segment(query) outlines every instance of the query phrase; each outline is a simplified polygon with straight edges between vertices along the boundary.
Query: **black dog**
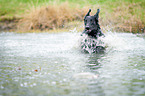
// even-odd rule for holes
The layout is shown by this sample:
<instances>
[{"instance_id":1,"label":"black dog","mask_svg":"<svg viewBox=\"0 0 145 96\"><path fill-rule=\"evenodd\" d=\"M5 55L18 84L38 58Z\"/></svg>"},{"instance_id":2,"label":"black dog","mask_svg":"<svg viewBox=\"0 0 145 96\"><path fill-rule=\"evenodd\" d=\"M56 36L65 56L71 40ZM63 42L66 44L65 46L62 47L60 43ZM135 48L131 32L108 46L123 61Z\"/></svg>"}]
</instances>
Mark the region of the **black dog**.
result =
<instances>
[{"instance_id":1,"label":"black dog","mask_svg":"<svg viewBox=\"0 0 145 96\"><path fill-rule=\"evenodd\" d=\"M95 38L103 35L104 37L104 34L102 32L100 27L98 17L99 19L99 14L100 10L98 9L97 8L97 12L94 16L90 16L91 9L89 9L89 11L84 18L85 29L82 34L84 33L88 35L88 36L95 37Z\"/></svg>"},{"instance_id":2,"label":"black dog","mask_svg":"<svg viewBox=\"0 0 145 96\"><path fill-rule=\"evenodd\" d=\"M84 30L82 34L81 33L81 37L84 33L85 34L90 38L85 38L81 43L81 47L85 52L94 53L98 53L104 51L105 48L103 44L104 44L100 39L99 41L99 37L104 36L104 34L102 32L100 27L98 17L99 19L99 14L100 10L98 9L97 8L97 12L94 16L90 16L91 9L89 9L89 10L85 17L84 18L85 29Z\"/></svg>"}]
</instances>

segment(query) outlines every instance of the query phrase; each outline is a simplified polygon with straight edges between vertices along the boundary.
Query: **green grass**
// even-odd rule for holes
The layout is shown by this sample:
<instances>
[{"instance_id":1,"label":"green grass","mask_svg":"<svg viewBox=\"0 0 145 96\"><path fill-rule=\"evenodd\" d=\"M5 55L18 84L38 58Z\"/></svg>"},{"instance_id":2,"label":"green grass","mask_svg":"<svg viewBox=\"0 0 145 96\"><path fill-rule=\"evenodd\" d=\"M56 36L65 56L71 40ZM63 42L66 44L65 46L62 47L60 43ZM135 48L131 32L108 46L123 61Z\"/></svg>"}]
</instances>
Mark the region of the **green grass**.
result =
<instances>
[{"instance_id":1,"label":"green grass","mask_svg":"<svg viewBox=\"0 0 145 96\"><path fill-rule=\"evenodd\" d=\"M16 14L20 14L24 12L24 10L28 9L29 7L33 5L36 6L46 5L50 4L50 3L55 1L58 5L59 4L63 2L68 2L73 5L79 5L81 7L92 5L97 5L95 4L100 5L98 4L107 6L110 8L107 10L112 10L112 9L117 7L120 5L114 2L126 2L133 3L142 2L141 5L141 7L145 8L145 1L143 0L0 0L0 16L4 16L2 15L9 16L13 16L13 15L15 16Z\"/></svg>"},{"instance_id":2,"label":"green grass","mask_svg":"<svg viewBox=\"0 0 145 96\"><path fill-rule=\"evenodd\" d=\"M87 6L102 5L106 7L108 12L112 12L114 8L118 7L119 5L120 7L120 2L128 2L128 4L141 2L140 6L142 7L142 10L138 11L141 13L144 13L145 6L143 5L145 5L145 1L143 0L0 0L0 16L3 17L8 18L17 17L21 16L24 12L24 11L28 9L32 6L39 6L48 5L54 2L57 4L59 4L63 2L67 2L72 5L72 7L78 6L83 7ZM143 18L142 16L141 18Z\"/></svg>"},{"instance_id":3,"label":"green grass","mask_svg":"<svg viewBox=\"0 0 145 96\"><path fill-rule=\"evenodd\" d=\"M100 8L101 10L100 17L102 21L102 26L106 26L110 20L112 24L117 25L120 23L121 23L119 26L122 26L121 24L125 24L123 26L127 25L131 25L132 27L137 26L144 26L145 22L145 11L144 13L145 7L145 0L0 0L0 21L5 20L10 20L16 18L22 18L22 17L25 13L26 10L30 10L33 7L40 7L44 6L53 5L51 4L59 5L64 2L68 2L70 8L75 8L77 5L77 8L81 8L80 9L85 7L92 8L92 14L94 14L95 13L97 8ZM141 24L139 25L135 25L135 22L136 23ZM134 24L132 24L133 22ZM130 23L127 23L128 22Z\"/></svg>"},{"instance_id":4,"label":"green grass","mask_svg":"<svg viewBox=\"0 0 145 96\"><path fill-rule=\"evenodd\" d=\"M0 0L0 17L3 17L5 19L10 19L14 17L20 17L25 11L26 10L30 8L32 6L41 6L43 4L47 4L45 3L51 1L49 0ZM0 20L2 20L1 18Z\"/></svg>"}]
</instances>

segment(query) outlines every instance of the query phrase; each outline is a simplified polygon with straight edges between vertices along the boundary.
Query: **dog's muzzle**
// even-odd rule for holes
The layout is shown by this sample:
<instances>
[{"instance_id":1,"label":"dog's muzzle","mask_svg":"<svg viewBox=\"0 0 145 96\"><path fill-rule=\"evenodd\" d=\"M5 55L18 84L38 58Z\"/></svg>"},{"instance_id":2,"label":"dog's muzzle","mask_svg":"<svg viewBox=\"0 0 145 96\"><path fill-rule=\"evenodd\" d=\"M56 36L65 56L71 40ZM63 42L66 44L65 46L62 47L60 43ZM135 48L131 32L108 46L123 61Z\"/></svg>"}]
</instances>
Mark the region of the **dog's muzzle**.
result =
<instances>
[{"instance_id":1,"label":"dog's muzzle","mask_svg":"<svg viewBox=\"0 0 145 96\"><path fill-rule=\"evenodd\" d=\"M86 26L85 28L85 32L88 33L90 33L92 31L89 26Z\"/></svg>"},{"instance_id":2,"label":"dog's muzzle","mask_svg":"<svg viewBox=\"0 0 145 96\"><path fill-rule=\"evenodd\" d=\"M84 31L82 32L81 37L84 33L87 34L89 33L93 30L89 29L91 28L86 26Z\"/></svg>"}]
</instances>

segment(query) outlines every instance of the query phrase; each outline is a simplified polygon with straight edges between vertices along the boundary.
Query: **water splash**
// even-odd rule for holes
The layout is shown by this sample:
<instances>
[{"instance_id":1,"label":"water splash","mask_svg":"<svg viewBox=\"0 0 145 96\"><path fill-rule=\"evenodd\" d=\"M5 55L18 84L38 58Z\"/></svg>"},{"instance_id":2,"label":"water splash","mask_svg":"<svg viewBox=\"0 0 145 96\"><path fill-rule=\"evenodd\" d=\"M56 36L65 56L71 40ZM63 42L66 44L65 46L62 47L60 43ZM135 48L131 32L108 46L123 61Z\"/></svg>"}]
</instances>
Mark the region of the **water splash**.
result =
<instances>
[{"instance_id":1,"label":"water splash","mask_svg":"<svg viewBox=\"0 0 145 96\"><path fill-rule=\"evenodd\" d=\"M80 43L81 49L83 52L94 53L104 52L106 45L103 41L103 37L98 37L97 39L95 38L88 37L87 35L83 35L81 39L81 45Z\"/></svg>"},{"instance_id":2,"label":"water splash","mask_svg":"<svg viewBox=\"0 0 145 96\"><path fill-rule=\"evenodd\" d=\"M143 43L141 42L144 42L144 39L136 36L135 34L129 33L120 33L112 32L108 32L104 35L107 37L103 38L103 40L105 43L106 45L107 43L108 48L111 49L113 48L113 50L122 51L131 50L135 50L139 48L141 48L141 49L145 47Z\"/></svg>"},{"instance_id":3,"label":"water splash","mask_svg":"<svg viewBox=\"0 0 145 96\"><path fill-rule=\"evenodd\" d=\"M144 72L145 66L145 41L144 37L137 37L136 35L129 33L117 33L109 32L105 33L105 38L101 38L104 44L108 46L104 54L85 54L81 52L79 44L85 39L85 36L80 37L82 36L75 30L70 31L72 32L66 33L67 32L54 34L46 33L41 33L37 34L31 33L26 34L6 33L0 33L0 81L0 93L3 95L20 95L23 93L29 96L44 95L48 95L52 96L56 95L67 96L82 96L86 95L91 96L105 96L103 95L112 96L128 96L131 94L140 95L144 95L145 90L145 70ZM98 41L92 41L88 39L91 44ZM80 80L85 77L84 81ZM34 70L38 70L37 72ZM96 74L98 77L96 78ZM76 77L77 79L73 79ZM96 79L92 79L95 77Z\"/></svg>"}]
</instances>

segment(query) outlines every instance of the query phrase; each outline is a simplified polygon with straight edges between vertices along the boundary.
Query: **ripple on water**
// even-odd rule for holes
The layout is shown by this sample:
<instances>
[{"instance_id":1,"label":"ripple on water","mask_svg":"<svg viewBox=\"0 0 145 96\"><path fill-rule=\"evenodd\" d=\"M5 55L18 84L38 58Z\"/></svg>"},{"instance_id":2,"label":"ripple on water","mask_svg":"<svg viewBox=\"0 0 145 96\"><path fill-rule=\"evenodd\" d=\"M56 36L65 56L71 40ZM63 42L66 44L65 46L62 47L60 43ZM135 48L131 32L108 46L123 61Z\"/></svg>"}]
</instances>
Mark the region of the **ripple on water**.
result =
<instances>
[{"instance_id":1,"label":"ripple on water","mask_svg":"<svg viewBox=\"0 0 145 96\"><path fill-rule=\"evenodd\" d=\"M42 33L37 34L31 33L24 34L8 33L0 33L0 90L0 94L9 96L13 95L22 95L24 94L30 96L46 95L53 96L82 96L86 95L93 96L128 96L132 95L139 96L145 96L145 70L144 72L145 64L145 48L144 37L137 37L136 35L129 33L114 33L108 32L103 40L107 46L105 53L99 54L88 54L81 52L79 44L80 42L80 33L60 33L56 34Z\"/></svg>"}]
</instances>

